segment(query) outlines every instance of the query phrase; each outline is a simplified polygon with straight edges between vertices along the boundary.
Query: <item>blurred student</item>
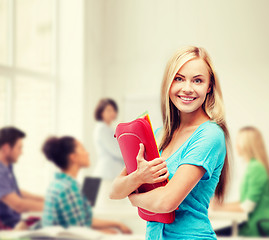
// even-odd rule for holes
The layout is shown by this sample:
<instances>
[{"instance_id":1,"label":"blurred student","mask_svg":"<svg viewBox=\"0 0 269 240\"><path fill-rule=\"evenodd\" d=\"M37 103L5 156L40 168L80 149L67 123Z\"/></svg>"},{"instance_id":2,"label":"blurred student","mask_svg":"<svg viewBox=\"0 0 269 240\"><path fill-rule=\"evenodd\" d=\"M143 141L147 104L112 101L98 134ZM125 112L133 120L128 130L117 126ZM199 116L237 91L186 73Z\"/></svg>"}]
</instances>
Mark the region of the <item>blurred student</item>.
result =
<instances>
[{"instance_id":1,"label":"blurred student","mask_svg":"<svg viewBox=\"0 0 269 240\"><path fill-rule=\"evenodd\" d=\"M254 127L249 126L241 129L237 137L237 142L236 146L238 154L247 162L247 168L241 185L240 194L240 202L229 203L221 205L213 205L213 210L221 210L241 212L248 212L248 221L240 225L239 230L239 234L245 236L259 236L258 223L261 221L265 220L269 221L269 167L267 154L261 133ZM231 235L231 228L222 229L216 232L218 236L225 235ZM269 233L269 227L267 223L267 229L262 230Z\"/></svg>"},{"instance_id":2,"label":"blurred student","mask_svg":"<svg viewBox=\"0 0 269 240\"><path fill-rule=\"evenodd\" d=\"M42 227L57 225L64 227L75 226L84 226L91 227L98 230L110 233L116 233L115 228L124 233L131 233L130 229L122 223L112 221L100 220L92 217L92 211L91 206L85 197L82 195L80 186L76 180L78 173L81 168L88 167L90 163L88 153L80 142L72 137L66 136L61 138L53 137L49 138L43 145L43 151L47 158L60 168L61 172L55 174L55 178L51 183L47 191L44 210L42 218Z\"/></svg>"},{"instance_id":3,"label":"blurred student","mask_svg":"<svg viewBox=\"0 0 269 240\"><path fill-rule=\"evenodd\" d=\"M113 122L117 117L118 109L117 105L115 101L111 99L102 99L98 104L95 111L95 118L97 122L94 132L94 141L97 153L97 164L95 169L93 175L100 178L108 180L113 180L120 173L124 166L124 164L120 150L117 142L114 136L114 130L111 126Z\"/></svg>"},{"instance_id":4,"label":"blurred student","mask_svg":"<svg viewBox=\"0 0 269 240\"><path fill-rule=\"evenodd\" d=\"M18 129L14 127L6 127L1 129L0 130L0 221L5 227L10 228L14 228L16 224L20 222L21 217L21 213L32 211L42 211L43 209L44 200L43 198L19 189L13 170L13 165L17 162L19 158L22 153L23 143L23 138L25 137L25 133Z\"/></svg>"}]
</instances>

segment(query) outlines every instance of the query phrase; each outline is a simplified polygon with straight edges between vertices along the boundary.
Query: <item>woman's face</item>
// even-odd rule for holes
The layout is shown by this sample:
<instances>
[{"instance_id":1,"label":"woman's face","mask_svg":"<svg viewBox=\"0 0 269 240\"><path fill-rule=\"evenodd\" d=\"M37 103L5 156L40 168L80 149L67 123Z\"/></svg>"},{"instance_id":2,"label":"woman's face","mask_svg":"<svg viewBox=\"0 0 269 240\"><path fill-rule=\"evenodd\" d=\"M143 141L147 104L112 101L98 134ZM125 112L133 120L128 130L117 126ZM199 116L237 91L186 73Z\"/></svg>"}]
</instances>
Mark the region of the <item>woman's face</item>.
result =
<instances>
[{"instance_id":1,"label":"woman's face","mask_svg":"<svg viewBox=\"0 0 269 240\"><path fill-rule=\"evenodd\" d=\"M175 76L170 88L169 95L170 99L180 112L186 113L190 113L195 111L199 109L205 101L207 93L211 92L210 91L210 75L208 71L208 67L204 60L200 58L196 58L189 61L184 64L179 70Z\"/></svg>"},{"instance_id":2,"label":"woman's face","mask_svg":"<svg viewBox=\"0 0 269 240\"><path fill-rule=\"evenodd\" d=\"M117 113L112 105L111 106L110 104L106 106L102 113L102 117L103 121L107 123L108 124L112 123L117 117Z\"/></svg>"},{"instance_id":3,"label":"woman's face","mask_svg":"<svg viewBox=\"0 0 269 240\"><path fill-rule=\"evenodd\" d=\"M84 147L80 142L76 140L76 143L75 152L71 154L71 158L73 162L74 163L78 164L81 167L88 167L90 165L89 154Z\"/></svg>"}]
</instances>

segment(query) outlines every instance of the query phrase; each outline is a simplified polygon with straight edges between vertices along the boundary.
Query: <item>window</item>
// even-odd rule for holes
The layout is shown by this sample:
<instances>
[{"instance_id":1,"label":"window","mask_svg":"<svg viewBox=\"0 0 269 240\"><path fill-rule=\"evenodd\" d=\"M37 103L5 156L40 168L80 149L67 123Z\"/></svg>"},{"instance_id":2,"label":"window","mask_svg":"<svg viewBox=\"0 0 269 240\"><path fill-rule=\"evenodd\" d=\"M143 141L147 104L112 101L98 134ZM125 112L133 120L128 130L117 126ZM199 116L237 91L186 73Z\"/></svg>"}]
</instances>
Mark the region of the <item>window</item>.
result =
<instances>
[{"instance_id":1,"label":"window","mask_svg":"<svg viewBox=\"0 0 269 240\"><path fill-rule=\"evenodd\" d=\"M21 0L16 2L16 30L15 34L16 38L15 40L16 52L15 61L18 67L23 68L30 69L34 71L50 72L52 68L52 64L53 42L52 44L53 36L52 32L53 30L53 2L44 0Z\"/></svg>"},{"instance_id":2,"label":"window","mask_svg":"<svg viewBox=\"0 0 269 240\"><path fill-rule=\"evenodd\" d=\"M54 59L57 59L57 51L56 47L57 37L55 33L57 22L54 16L56 11L56 1L50 0L0 0L0 109L0 127L8 125L13 125L26 132L27 136L24 142L24 151L23 155L15 166L15 172L21 188L38 193L43 193L46 187L49 174L47 170L51 168L41 152L41 145L47 137L55 132L56 118L56 87L57 77L55 73L57 70Z\"/></svg>"},{"instance_id":3,"label":"window","mask_svg":"<svg viewBox=\"0 0 269 240\"><path fill-rule=\"evenodd\" d=\"M8 62L8 22L8 0L0 0L0 40L0 64L4 64Z\"/></svg>"},{"instance_id":4,"label":"window","mask_svg":"<svg viewBox=\"0 0 269 240\"><path fill-rule=\"evenodd\" d=\"M14 92L14 125L24 130L27 134L27 136L24 142L24 147L23 154L19 161L19 163L16 167L16 175L19 179L23 179L24 185L29 188L38 189L41 182L45 189L46 183L44 182L47 172L43 170L46 169L47 161L41 153L41 147L45 139L49 135L53 135L54 113L53 115L54 104L53 100L54 85L52 82L40 80L36 80L35 78L23 77L17 77ZM32 179L39 179L33 183Z\"/></svg>"},{"instance_id":5,"label":"window","mask_svg":"<svg viewBox=\"0 0 269 240\"><path fill-rule=\"evenodd\" d=\"M7 85L7 79L3 78L5 77L0 76L0 114L0 126L4 126L7 121L7 90L8 92Z\"/></svg>"}]
</instances>

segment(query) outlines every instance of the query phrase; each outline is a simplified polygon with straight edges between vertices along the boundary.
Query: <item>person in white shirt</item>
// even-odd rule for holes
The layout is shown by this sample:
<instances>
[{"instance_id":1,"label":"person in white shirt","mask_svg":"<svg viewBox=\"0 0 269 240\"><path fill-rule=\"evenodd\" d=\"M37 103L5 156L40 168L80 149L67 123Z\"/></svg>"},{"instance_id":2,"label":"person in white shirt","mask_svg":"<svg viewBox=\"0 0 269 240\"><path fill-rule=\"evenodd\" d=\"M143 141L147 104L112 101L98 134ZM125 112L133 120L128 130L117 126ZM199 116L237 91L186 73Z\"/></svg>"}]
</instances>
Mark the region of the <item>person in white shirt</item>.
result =
<instances>
[{"instance_id":1,"label":"person in white shirt","mask_svg":"<svg viewBox=\"0 0 269 240\"><path fill-rule=\"evenodd\" d=\"M124 163L117 141L114 137L114 130L111 126L113 121L117 118L118 110L117 104L114 100L110 99L101 99L98 104L95 111L95 119L98 121L94 130L94 142L97 154L97 164L93 173L94 176L99 177L106 180L113 180L121 172L124 167Z\"/></svg>"}]
</instances>

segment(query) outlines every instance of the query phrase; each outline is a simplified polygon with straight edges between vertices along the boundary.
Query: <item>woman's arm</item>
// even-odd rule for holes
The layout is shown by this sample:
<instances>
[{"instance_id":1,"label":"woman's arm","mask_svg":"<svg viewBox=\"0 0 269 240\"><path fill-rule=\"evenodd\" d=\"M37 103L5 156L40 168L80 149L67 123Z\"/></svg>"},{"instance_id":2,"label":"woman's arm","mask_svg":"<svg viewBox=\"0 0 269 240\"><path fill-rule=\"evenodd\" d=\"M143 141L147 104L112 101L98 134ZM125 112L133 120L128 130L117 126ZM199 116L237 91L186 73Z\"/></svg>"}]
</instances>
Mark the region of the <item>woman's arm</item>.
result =
<instances>
[{"instance_id":1,"label":"woman's arm","mask_svg":"<svg viewBox=\"0 0 269 240\"><path fill-rule=\"evenodd\" d=\"M125 225L119 222L114 221L104 220L93 218L92 221L92 226L94 229L103 230L101 229L112 228L118 228L122 233L129 234L133 232Z\"/></svg>"},{"instance_id":2,"label":"woman's arm","mask_svg":"<svg viewBox=\"0 0 269 240\"><path fill-rule=\"evenodd\" d=\"M154 183L161 182L167 179L169 175L165 160L162 158L157 158L151 161L146 161L144 158L144 148L143 144L140 144L140 148L139 152L137 156L137 170L128 175L127 174L126 168L124 168L120 175L114 180L111 191L110 196L111 199L122 199L126 197L136 190L141 185L144 183Z\"/></svg>"},{"instance_id":3,"label":"woman's arm","mask_svg":"<svg viewBox=\"0 0 269 240\"><path fill-rule=\"evenodd\" d=\"M112 189L110 193L110 198L113 199L122 199L126 197L138 188L141 184L140 180L137 173L136 172L130 173L132 174L127 175L127 171L126 168L124 168L120 175L113 181Z\"/></svg>"},{"instance_id":4,"label":"woman's arm","mask_svg":"<svg viewBox=\"0 0 269 240\"><path fill-rule=\"evenodd\" d=\"M151 191L145 193L137 194L130 194L129 198L133 206L140 207L149 211L157 213L166 213L174 211L181 203L189 193L195 186L203 176L205 172L205 168L198 166L185 164L180 166L176 172L173 177L166 186L157 188Z\"/></svg>"},{"instance_id":5,"label":"woman's arm","mask_svg":"<svg viewBox=\"0 0 269 240\"><path fill-rule=\"evenodd\" d=\"M33 211L42 211L44 203L42 201L38 201L21 197L17 193L13 192L11 193L10 193L1 198L0 200L16 212L21 213Z\"/></svg>"},{"instance_id":6,"label":"woman's arm","mask_svg":"<svg viewBox=\"0 0 269 240\"><path fill-rule=\"evenodd\" d=\"M210 208L214 211L225 211L240 212L244 212L243 208L241 207L241 203L239 202L224 203L222 204L215 202L211 204L210 203Z\"/></svg>"},{"instance_id":7,"label":"woman's arm","mask_svg":"<svg viewBox=\"0 0 269 240\"><path fill-rule=\"evenodd\" d=\"M44 203L44 197L33 194L23 190L20 190L22 197L25 198L33 200L40 201Z\"/></svg>"},{"instance_id":8,"label":"woman's arm","mask_svg":"<svg viewBox=\"0 0 269 240\"><path fill-rule=\"evenodd\" d=\"M244 200L246 201L240 202L239 202L221 203L218 202L213 200L211 204L210 202L210 209L214 211L226 211L239 212L243 212L250 213L254 211L256 207L257 203L249 199Z\"/></svg>"}]
</instances>

